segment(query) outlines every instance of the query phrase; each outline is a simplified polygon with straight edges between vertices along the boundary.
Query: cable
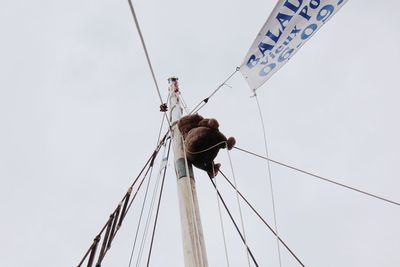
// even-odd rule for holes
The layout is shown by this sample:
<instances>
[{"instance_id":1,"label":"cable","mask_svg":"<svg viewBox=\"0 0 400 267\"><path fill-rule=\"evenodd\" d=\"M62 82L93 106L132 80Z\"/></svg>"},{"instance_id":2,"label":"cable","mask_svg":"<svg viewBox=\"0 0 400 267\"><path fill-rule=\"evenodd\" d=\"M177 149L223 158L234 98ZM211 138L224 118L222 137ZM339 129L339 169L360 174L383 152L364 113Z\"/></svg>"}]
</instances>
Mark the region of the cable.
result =
<instances>
[{"instance_id":1,"label":"cable","mask_svg":"<svg viewBox=\"0 0 400 267\"><path fill-rule=\"evenodd\" d=\"M136 267L138 267L140 263L143 253L146 242L148 230L149 230L151 217L152 215L155 203L160 180L161 176L162 166L161 164L160 169L160 170L157 177L150 205L146 220L146 222L144 231L140 245L138 256L138 257L136 261ZM165 159L165 155L166 147L164 149L163 161Z\"/></svg>"},{"instance_id":2,"label":"cable","mask_svg":"<svg viewBox=\"0 0 400 267\"><path fill-rule=\"evenodd\" d=\"M198 103L189 114L193 114L198 112L201 109L208 103L209 99L213 97L225 84L240 70L240 67L236 67L235 71L231 74L228 77L228 78L223 81L210 95Z\"/></svg>"},{"instance_id":3,"label":"cable","mask_svg":"<svg viewBox=\"0 0 400 267\"><path fill-rule=\"evenodd\" d=\"M181 101L185 112L187 116L189 113L188 108L184 99L183 98L183 97L180 91L178 91L178 97Z\"/></svg>"},{"instance_id":4,"label":"cable","mask_svg":"<svg viewBox=\"0 0 400 267\"><path fill-rule=\"evenodd\" d=\"M140 229L142 218L146 200L147 198L148 191L151 180L153 169L153 164L151 168L149 178L146 187L145 194L143 200L139 218L138 223L136 229L134 240L132 247L131 253L128 266L130 267L131 265L135 249L138 235ZM157 139L157 145L160 141L161 133L164 123L165 117L163 116L160 127ZM148 173L144 174L147 175L147 174Z\"/></svg>"},{"instance_id":5,"label":"cable","mask_svg":"<svg viewBox=\"0 0 400 267\"><path fill-rule=\"evenodd\" d=\"M148 162L149 162L151 166L154 164L155 157L156 157L160 149L166 140L168 136L169 132L169 130L163 137L159 143L156 149L153 153L151 157ZM125 214L129 213L127 212L129 211L134 199L132 199L129 204L126 210ZM137 179L136 179L131 186L132 188L136 182Z\"/></svg>"},{"instance_id":6,"label":"cable","mask_svg":"<svg viewBox=\"0 0 400 267\"><path fill-rule=\"evenodd\" d=\"M169 143L169 145L166 160L166 164L164 167L164 171L161 186L160 193L158 201L155 219L153 229L152 235L149 252L146 266L148 267L150 262L151 255L154 239L156 229L158 218L161 200L163 191L166 173L168 160L169 158L171 144L171 140Z\"/></svg>"},{"instance_id":7,"label":"cable","mask_svg":"<svg viewBox=\"0 0 400 267\"><path fill-rule=\"evenodd\" d=\"M194 155L203 153L212 149L216 147L222 145L220 144L225 144L226 146L226 141L222 141L203 150L199 151L192 152L192 151L187 150L186 146L186 142L183 139L184 146L187 152L190 154Z\"/></svg>"},{"instance_id":8,"label":"cable","mask_svg":"<svg viewBox=\"0 0 400 267\"><path fill-rule=\"evenodd\" d=\"M166 137L168 133L163 137L163 138L160 143L149 158L129 188L128 191L130 191L142 175L147 166L149 168L151 167L148 165L152 165L153 160L159 151L160 147L160 145L164 142ZM83 257L77 266L80 267L89 254L92 249L93 245L94 244L92 244L84 255ZM105 230L106 229L108 224L108 219L107 221L104 225L100 231L97 236L101 236L101 235ZM130 202L124 214L120 216L125 216L128 212L132 203L135 198L136 197L133 197ZM127 196L127 194L125 194L121 201L119 203L123 202ZM114 234L111 238L112 239L115 235L119 229L120 228L117 228ZM117 208L112 212L115 213L118 208L119 206L120 208L120 203Z\"/></svg>"},{"instance_id":9,"label":"cable","mask_svg":"<svg viewBox=\"0 0 400 267\"><path fill-rule=\"evenodd\" d=\"M237 191L241 197L245 202L259 218L268 228L278 239L285 247L290 253L297 261L300 265L304 267L305 266L300 260L294 253L286 244L278 235L274 230L265 220L249 202L242 194L242 193L236 189L236 188L232 183L220 169L221 176L222 175L234 190L237 190Z\"/></svg>"},{"instance_id":10,"label":"cable","mask_svg":"<svg viewBox=\"0 0 400 267\"><path fill-rule=\"evenodd\" d=\"M141 223L143 213L147 196L148 190L152 175L152 172L153 168L151 168L151 169L148 181L146 187L146 189L142 205L138 222L136 229L134 240L132 248L128 266L130 267L133 257L136 245L138 235Z\"/></svg>"},{"instance_id":11,"label":"cable","mask_svg":"<svg viewBox=\"0 0 400 267\"><path fill-rule=\"evenodd\" d=\"M258 267L259 266L253 254L250 249L246 244L243 236L240 230L231 213L225 202L216 186L214 181L210 177L210 181L213 185L218 195L218 196L223 204L225 209L227 212L234 226L242 240L242 241L246 247L254 264Z\"/></svg>"},{"instance_id":12,"label":"cable","mask_svg":"<svg viewBox=\"0 0 400 267\"><path fill-rule=\"evenodd\" d=\"M227 265L228 267L230 266L229 262L229 258L228 253L226 242L225 232L222 215L221 209L220 202L217 191L218 190L217 183L217 179L214 167L214 162L212 162L214 180L215 182L216 191L216 195L218 207L219 216L221 228L223 238L225 257L226 257Z\"/></svg>"},{"instance_id":13,"label":"cable","mask_svg":"<svg viewBox=\"0 0 400 267\"><path fill-rule=\"evenodd\" d=\"M392 200L387 199L371 193L340 183L324 177L314 174L309 172L289 165L257 154L244 149L238 147L234 147L234 148L243 152L247 153L265 160L267 160L276 164L302 173L324 181L327 182L346 188L365 195L390 203L395 205L400 206L400 203Z\"/></svg>"},{"instance_id":14,"label":"cable","mask_svg":"<svg viewBox=\"0 0 400 267\"><path fill-rule=\"evenodd\" d=\"M246 247L247 247L247 240L246 238L245 227L242 212L240 201L238 193L238 190L236 188L236 195L237 203L238 206L241 223L242 230L243 232L243 236ZM237 188L236 178L234 172L232 161L231 159L229 150L226 150L227 152L231 170L234 181L235 187ZM249 267L250 267L250 262L248 250L246 254Z\"/></svg>"},{"instance_id":15,"label":"cable","mask_svg":"<svg viewBox=\"0 0 400 267\"><path fill-rule=\"evenodd\" d=\"M160 100L161 104L163 104L162 97L160 91L154 72L150 59L148 52L139 24L134 8L132 2L132 0L128 0L130 8L135 24L136 27L144 50L148 65L150 69L153 80Z\"/></svg>"},{"instance_id":16,"label":"cable","mask_svg":"<svg viewBox=\"0 0 400 267\"><path fill-rule=\"evenodd\" d=\"M276 209L274 193L273 183L271 171L270 163L271 162L267 161L267 175L268 175L271 194L271 198L273 211L273 215L275 230L278 236L279 232L278 229L277 220ZM266 156L269 157L267 138L265 125L261 109L256 92L254 90L254 98L255 98L258 109L258 111L262 128L263 136L264 143ZM281 253L280 250L279 240L278 239L276 240L277 244L277 250L278 254L279 266L282 267Z\"/></svg>"}]
</instances>

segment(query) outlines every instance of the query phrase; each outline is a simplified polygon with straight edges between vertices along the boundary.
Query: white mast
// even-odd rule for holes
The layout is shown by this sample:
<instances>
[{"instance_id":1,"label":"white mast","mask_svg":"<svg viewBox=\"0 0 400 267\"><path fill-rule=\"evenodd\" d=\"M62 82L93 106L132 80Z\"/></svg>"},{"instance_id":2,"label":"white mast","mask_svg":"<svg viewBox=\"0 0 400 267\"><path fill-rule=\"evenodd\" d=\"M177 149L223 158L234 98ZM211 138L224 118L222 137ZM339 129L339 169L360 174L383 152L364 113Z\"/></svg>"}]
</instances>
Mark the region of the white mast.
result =
<instances>
[{"instance_id":1,"label":"white mast","mask_svg":"<svg viewBox=\"0 0 400 267\"><path fill-rule=\"evenodd\" d=\"M185 149L183 143L183 139L177 124L182 115L182 109L179 96L178 78L173 77L168 79L169 84L170 98L169 104L172 129L172 145L174 153L174 160L175 170L177 177L177 183L181 222L183 249L185 267L206 267L208 266L203 234L195 185L195 181L191 164L185 160Z\"/></svg>"}]
</instances>

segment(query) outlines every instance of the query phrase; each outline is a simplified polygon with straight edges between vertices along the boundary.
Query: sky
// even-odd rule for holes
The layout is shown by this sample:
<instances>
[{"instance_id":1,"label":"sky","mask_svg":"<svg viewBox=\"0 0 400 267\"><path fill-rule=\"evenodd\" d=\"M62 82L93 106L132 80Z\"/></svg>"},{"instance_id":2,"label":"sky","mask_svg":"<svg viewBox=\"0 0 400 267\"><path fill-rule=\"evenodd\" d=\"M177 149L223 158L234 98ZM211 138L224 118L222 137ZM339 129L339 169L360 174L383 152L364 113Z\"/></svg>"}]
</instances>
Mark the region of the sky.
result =
<instances>
[{"instance_id":1,"label":"sky","mask_svg":"<svg viewBox=\"0 0 400 267\"><path fill-rule=\"evenodd\" d=\"M127 1L90 0L50 1L3 0L0 12L0 123L0 213L0 267L35 266L76 266L105 222L155 147L162 116L159 110L159 102ZM257 91L266 126L269 154L271 158L393 200L400 201L399 156L400 144L398 72L400 32L398 28L399 3L395 1L354 1L350 0L292 59ZM326 183L271 163L279 234L307 266L392 267L400 265L400 211L399 207ZM252 42L274 6L276 1L178 1L138 1L134 3L163 98L167 97L167 79L172 76L179 77L181 92L190 109L208 95L239 66ZM201 116L218 118L221 132L236 138L238 146L260 154L264 153L262 130L255 101L243 77L238 72L209 102L201 111ZM175 176L171 160L168 168L150 266L183 266L180 224ZM233 149L229 154L239 189L271 224L273 217L266 162ZM204 172L196 170L195 175L209 266L226 266L216 195ZM275 238L242 203L247 241L261 266L279 266ZM143 194L141 190L102 266L128 266ZM245 250L227 216L223 214L230 266L247 266ZM239 215L234 192L217 176L219 186L237 221ZM229 177L233 178L226 150L222 150L216 160ZM282 247L282 267L300 266ZM146 245L140 266L144 266L148 250Z\"/></svg>"}]
</instances>

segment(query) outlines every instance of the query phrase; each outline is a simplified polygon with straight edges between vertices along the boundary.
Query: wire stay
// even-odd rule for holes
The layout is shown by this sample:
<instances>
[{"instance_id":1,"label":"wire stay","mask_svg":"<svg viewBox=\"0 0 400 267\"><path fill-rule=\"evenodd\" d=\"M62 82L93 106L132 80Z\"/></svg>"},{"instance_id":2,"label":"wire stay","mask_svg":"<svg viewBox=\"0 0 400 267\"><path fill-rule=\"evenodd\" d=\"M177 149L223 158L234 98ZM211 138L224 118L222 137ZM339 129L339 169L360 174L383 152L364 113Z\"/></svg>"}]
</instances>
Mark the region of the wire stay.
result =
<instances>
[{"instance_id":1,"label":"wire stay","mask_svg":"<svg viewBox=\"0 0 400 267\"><path fill-rule=\"evenodd\" d=\"M165 161L165 165L162 166L163 170L163 176L160 191L155 218L152 234L149 252L146 266L149 267L151 256L154 240L156 229L158 218L160 207L161 200L164 187L165 178L166 174L169 156L170 155L171 141L169 141L168 150L167 155Z\"/></svg>"},{"instance_id":2,"label":"wire stay","mask_svg":"<svg viewBox=\"0 0 400 267\"><path fill-rule=\"evenodd\" d=\"M147 61L148 65L150 69L151 73L161 104L163 104L163 102L159 87L157 82L153 68L151 62L147 48L145 42L138 20L136 13L133 6L132 0L128 0L128 1L130 8L135 24L137 30L143 47Z\"/></svg>"},{"instance_id":3,"label":"wire stay","mask_svg":"<svg viewBox=\"0 0 400 267\"><path fill-rule=\"evenodd\" d=\"M238 193L238 190L236 190L235 193L238 207L240 218L241 225L243 234L244 241L247 248L247 241L245 227L242 211L242 210ZM233 165L229 150L226 150L230 165L230 167L231 171L235 186L236 189L237 187L237 185L235 173L233 167ZM248 265L250 267L250 262L248 250L246 254L248 263Z\"/></svg>"},{"instance_id":4,"label":"wire stay","mask_svg":"<svg viewBox=\"0 0 400 267\"><path fill-rule=\"evenodd\" d=\"M226 83L241 69L238 67L236 67L235 71L231 74L207 97L198 103L192 110L189 114L193 114L198 112L201 109L208 103L209 99L213 97L224 85L228 85Z\"/></svg>"},{"instance_id":5,"label":"wire stay","mask_svg":"<svg viewBox=\"0 0 400 267\"><path fill-rule=\"evenodd\" d=\"M260 214L251 204L243 195L240 191L238 191L236 187L234 185L220 169L219 171L221 174L230 185L239 195L251 209L257 216L268 228L277 238L284 246L289 252L296 260L300 265L304 267L305 266L301 261L288 246L279 236L274 230L266 221Z\"/></svg>"},{"instance_id":6,"label":"wire stay","mask_svg":"<svg viewBox=\"0 0 400 267\"><path fill-rule=\"evenodd\" d=\"M254 264L258 267L259 265L256 260L252 252L249 247L246 243L244 237L239 228L230 211L220 193L216 186L215 182L210 177L210 181L214 187L218 195L218 196L222 203L231 220L243 243L245 245L248 252Z\"/></svg>"},{"instance_id":7,"label":"wire stay","mask_svg":"<svg viewBox=\"0 0 400 267\"><path fill-rule=\"evenodd\" d=\"M149 169L153 166L154 160L168 136L169 132L167 132L160 141L151 155L148 159L143 167L128 189L127 192L119 203L116 209L112 213L109 218L100 231L94 240L94 241L82 258L77 266L80 267L89 255L91 254L88 266L91 267L96 253L97 246L105 230L103 243L106 247L100 251L100 253L98 256L98 264L100 264L111 245L113 239L120 228L123 220L129 211L132 204L146 176L143 177L138 187L134 196L130 198L131 193L135 185L141 177L146 168ZM122 207L122 213L121 210L121 205Z\"/></svg>"},{"instance_id":8,"label":"wire stay","mask_svg":"<svg viewBox=\"0 0 400 267\"><path fill-rule=\"evenodd\" d=\"M217 191L218 191L217 179L214 167L214 162L212 162L213 173L214 177L215 186L216 190L216 194L218 209L219 216L221 229L222 233L223 240L224 246L225 257L227 265L227 267L229 267L230 266L228 252L226 239L225 235L225 231L223 219L221 209L220 199L219 199Z\"/></svg>"},{"instance_id":9,"label":"wire stay","mask_svg":"<svg viewBox=\"0 0 400 267\"><path fill-rule=\"evenodd\" d=\"M276 164L296 171L313 177L338 186L366 195L370 197L384 201L395 205L400 206L400 203L380 196L361 190L351 186L346 185L324 177L312 173L289 165L272 159L255 153L242 148L236 147L237 146L233 147L238 150L246 153L260 158L271 162Z\"/></svg>"},{"instance_id":10,"label":"wire stay","mask_svg":"<svg viewBox=\"0 0 400 267\"><path fill-rule=\"evenodd\" d=\"M154 164L152 164L152 168L150 170L149 178L147 183L140 213L135 233L134 241L133 243L130 257L128 267L130 267L132 262L133 257L139 232L141 225L144 210L145 206L145 201L146 203L149 188L151 180L153 169ZM157 140L157 144L159 143L161 138L161 134L164 124L165 116L163 116L158 134ZM145 176L146 176L148 172L146 172ZM165 141L164 144L165 146Z\"/></svg>"}]
</instances>

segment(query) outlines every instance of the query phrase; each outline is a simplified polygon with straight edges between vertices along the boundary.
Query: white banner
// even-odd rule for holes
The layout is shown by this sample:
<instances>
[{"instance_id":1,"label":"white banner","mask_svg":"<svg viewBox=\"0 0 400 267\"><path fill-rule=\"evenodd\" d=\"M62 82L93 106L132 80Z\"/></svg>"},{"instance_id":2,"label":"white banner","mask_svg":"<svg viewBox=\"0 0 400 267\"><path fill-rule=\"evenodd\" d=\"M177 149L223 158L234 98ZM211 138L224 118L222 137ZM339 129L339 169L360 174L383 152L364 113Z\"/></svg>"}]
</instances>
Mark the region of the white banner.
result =
<instances>
[{"instance_id":1,"label":"white banner","mask_svg":"<svg viewBox=\"0 0 400 267\"><path fill-rule=\"evenodd\" d=\"M251 89L257 89L288 61L314 33L338 11L344 4L348 0L279 0L277 4L256 38L248 52L241 66L240 70L247 81Z\"/></svg>"}]
</instances>

